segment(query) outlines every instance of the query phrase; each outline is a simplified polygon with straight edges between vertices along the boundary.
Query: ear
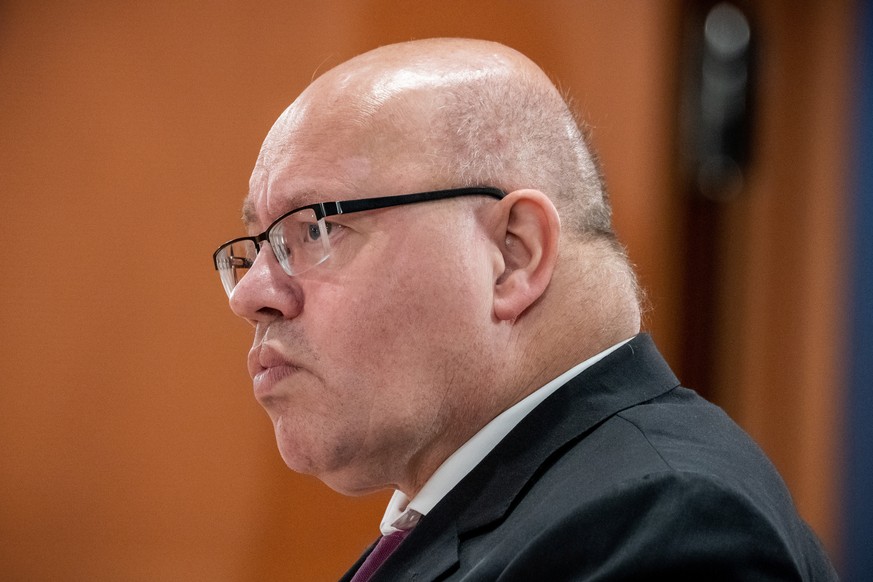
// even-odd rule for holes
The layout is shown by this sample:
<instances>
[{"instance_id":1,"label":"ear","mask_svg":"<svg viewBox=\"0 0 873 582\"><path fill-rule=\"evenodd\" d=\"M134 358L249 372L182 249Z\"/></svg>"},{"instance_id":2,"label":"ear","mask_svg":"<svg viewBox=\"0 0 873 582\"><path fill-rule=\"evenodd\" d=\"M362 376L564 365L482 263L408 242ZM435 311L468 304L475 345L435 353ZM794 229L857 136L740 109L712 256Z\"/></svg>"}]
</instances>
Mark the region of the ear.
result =
<instances>
[{"instance_id":1,"label":"ear","mask_svg":"<svg viewBox=\"0 0 873 582\"><path fill-rule=\"evenodd\" d=\"M552 277L557 258L560 224L558 214L552 201L540 191L527 189L510 192L497 206L500 213L495 236L503 258L503 272L496 274L494 292L494 315L501 320L514 321L543 294Z\"/></svg>"}]
</instances>

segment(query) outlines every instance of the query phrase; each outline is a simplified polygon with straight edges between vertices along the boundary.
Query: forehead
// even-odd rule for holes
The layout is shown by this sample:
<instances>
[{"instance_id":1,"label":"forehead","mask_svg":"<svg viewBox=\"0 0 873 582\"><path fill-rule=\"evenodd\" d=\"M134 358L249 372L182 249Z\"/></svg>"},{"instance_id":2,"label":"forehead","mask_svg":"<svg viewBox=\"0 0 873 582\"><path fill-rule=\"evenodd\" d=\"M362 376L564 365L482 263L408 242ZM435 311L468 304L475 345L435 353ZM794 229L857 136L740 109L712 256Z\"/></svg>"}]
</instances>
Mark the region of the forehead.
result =
<instances>
[{"instance_id":1,"label":"forehead","mask_svg":"<svg viewBox=\"0 0 873 582\"><path fill-rule=\"evenodd\" d=\"M243 220L249 230L264 228L277 217L295 208L317 202L381 196L423 190L432 182L435 155L420 132L398 125L388 116L370 116L365 120L359 115L332 109L327 113L307 108L307 115L287 111L274 125L264 142L249 183L249 192L243 204Z\"/></svg>"},{"instance_id":2,"label":"forehead","mask_svg":"<svg viewBox=\"0 0 873 582\"><path fill-rule=\"evenodd\" d=\"M278 118L265 139L252 175L243 211L246 225L266 225L285 212L313 202L371 197L432 189L446 185L438 179L447 148L439 123L443 89L461 80L446 81L455 71L441 69L439 75L423 64L398 63L366 55L338 67L315 80Z\"/></svg>"},{"instance_id":3,"label":"forehead","mask_svg":"<svg viewBox=\"0 0 873 582\"><path fill-rule=\"evenodd\" d=\"M368 196L373 184L373 165L367 156L352 154L331 156L327 160L316 152L302 152L269 166L258 163L252 174L248 194L243 203L242 211L244 224L250 230L264 228L277 217L296 208L314 203Z\"/></svg>"},{"instance_id":4,"label":"forehead","mask_svg":"<svg viewBox=\"0 0 873 582\"><path fill-rule=\"evenodd\" d=\"M266 225L281 214L300 206L330 199L340 193L342 184L354 184L366 179L371 165L364 152L361 132L355 129L355 124L343 120L349 118L348 111L339 115L322 112L325 107L314 106L305 91L276 121L264 140L249 182L249 191L243 205L243 221L249 229Z\"/></svg>"}]
</instances>

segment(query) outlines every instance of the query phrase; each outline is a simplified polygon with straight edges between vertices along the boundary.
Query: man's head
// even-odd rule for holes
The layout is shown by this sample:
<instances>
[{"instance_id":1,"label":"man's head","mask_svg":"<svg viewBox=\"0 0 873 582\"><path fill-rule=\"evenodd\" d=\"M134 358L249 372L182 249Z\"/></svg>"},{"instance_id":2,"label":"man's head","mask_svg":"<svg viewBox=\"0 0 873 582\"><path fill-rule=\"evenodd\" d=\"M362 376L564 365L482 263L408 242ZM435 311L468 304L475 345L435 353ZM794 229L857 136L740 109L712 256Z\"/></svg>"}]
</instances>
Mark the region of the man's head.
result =
<instances>
[{"instance_id":1,"label":"man's head","mask_svg":"<svg viewBox=\"0 0 873 582\"><path fill-rule=\"evenodd\" d=\"M594 161L573 115L545 74L525 57L501 44L442 38L382 47L351 60L322 75L281 115L266 138L253 173L243 211L250 234L260 233L287 211L318 202L354 200L471 186L502 188L506 197L467 196L330 216L319 230L302 231L310 244L329 236L330 258L305 271L289 277L267 243L231 294L231 309L256 327L249 363L257 397L272 419L281 455L292 469L315 475L340 492L355 493L393 486L412 496L443 460L492 418L577 362L639 331L639 311L633 274L611 232L608 204Z\"/></svg>"}]
</instances>

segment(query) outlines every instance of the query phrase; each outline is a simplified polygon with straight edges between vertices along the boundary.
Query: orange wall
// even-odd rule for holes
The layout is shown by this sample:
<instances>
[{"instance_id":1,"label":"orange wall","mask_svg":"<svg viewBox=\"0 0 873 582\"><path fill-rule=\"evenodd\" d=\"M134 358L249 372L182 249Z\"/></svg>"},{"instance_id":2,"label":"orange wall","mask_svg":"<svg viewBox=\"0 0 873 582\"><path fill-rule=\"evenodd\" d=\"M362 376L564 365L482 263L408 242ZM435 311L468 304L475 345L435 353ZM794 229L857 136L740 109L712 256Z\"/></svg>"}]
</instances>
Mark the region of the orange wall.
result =
<instances>
[{"instance_id":1,"label":"orange wall","mask_svg":"<svg viewBox=\"0 0 873 582\"><path fill-rule=\"evenodd\" d=\"M15 0L0 5L0 240L6 267L0 286L0 569L9 579L166 580L335 579L374 536L386 495L347 500L312 479L287 472L274 448L271 424L252 398L244 361L250 329L231 315L209 259L216 244L240 231L239 207L260 142L273 120L316 73L378 44L427 36L471 36L503 41L527 53L572 92L594 126L615 205L617 224L650 292L655 310L648 323L670 359L675 360L679 319L676 198L672 197L676 51L679 3L602 0L404 2L400 0L247 3L231 1L156 0L145 4L92 0L31 2Z\"/></svg>"}]
</instances>

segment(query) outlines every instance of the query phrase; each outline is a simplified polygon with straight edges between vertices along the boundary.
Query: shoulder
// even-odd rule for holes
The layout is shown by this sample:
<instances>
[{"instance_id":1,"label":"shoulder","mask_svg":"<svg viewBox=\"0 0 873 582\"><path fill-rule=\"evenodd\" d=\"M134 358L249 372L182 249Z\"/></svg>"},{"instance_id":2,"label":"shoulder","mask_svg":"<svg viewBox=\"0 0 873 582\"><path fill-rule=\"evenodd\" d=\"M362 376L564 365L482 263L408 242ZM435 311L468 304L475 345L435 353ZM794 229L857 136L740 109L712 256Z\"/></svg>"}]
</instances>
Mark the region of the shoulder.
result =
<instances>
[{"instance_id":1,"label":"shoulder","mask_svg":"<svg viewBox=\"0 0 873 582\"><path fill-rule=\"evenodd\" d=\"M672 578L740 580L835 580L835 575L817 541L801 521L775 519L746 495L708 476L671 470L666 470L629 479L564 508L564 513L558 517L551 509L553 500L535 510L538 516L552 515L541 520L534 518L525 527L530 537L514 551L502 574L508 580L541 579L559 580L580 579L621 579L662 574ZM513 529L512 517L504 524Z\"/></svg>"},{"instance_id":2,"label":"shoulder","mask_svg":"<svg viewBox=\"0 0 873 582\"><path fill-rule=\"evenodd\" d=\"M785 486L774 467L755 443L720 410L684 388L623 410L558 449L538 469L501 524L467 546L468 558L483 565L492 560L503 579L616 579L655 574L676 577L735 580L828 580L837 577L817 539L798 515Z\"/></svg>"}]
</instances>

